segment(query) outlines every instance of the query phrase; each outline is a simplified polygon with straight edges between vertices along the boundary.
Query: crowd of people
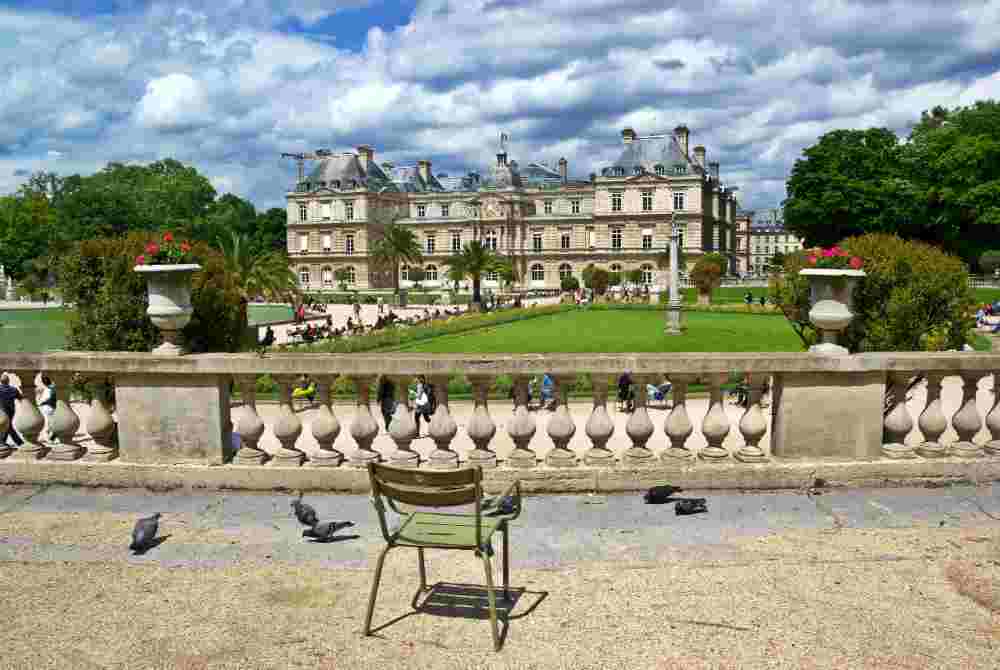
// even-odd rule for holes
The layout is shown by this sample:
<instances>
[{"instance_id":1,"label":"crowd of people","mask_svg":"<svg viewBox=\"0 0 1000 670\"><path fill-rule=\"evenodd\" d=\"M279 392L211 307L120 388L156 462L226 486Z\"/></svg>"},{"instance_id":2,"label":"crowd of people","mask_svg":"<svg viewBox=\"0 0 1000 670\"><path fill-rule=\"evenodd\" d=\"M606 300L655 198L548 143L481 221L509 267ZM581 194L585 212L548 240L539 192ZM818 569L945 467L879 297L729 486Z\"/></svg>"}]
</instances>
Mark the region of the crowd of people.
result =
<instances>
[{"instance_id":1,"label":"crowd of people","mask_svg":"<svg viewBox=\"0 0 1000 670\"><path fill-rule=\"evenodd\" d=\"M354 316L349 316L344 326L334 328L332 317L328 315L325 321L319 324L309 323L304 326L288 331L290 341L310 343L326 339L336 339L356 335L377 333L392 327L421 325L462 315L461 307L431 309L427 306L422 311L407 317L398 315L390 308L380 310L375 321L370 324L365 324L362 318L360 304L355 304ZM266 347L273 343L271 328L260 344ZM270 344L264 343L271 337Z\"/></svg>"},{"instance_id":2,"label":"crowd of people","mask_svg":"<svg viewBox=\"0 0 1000 670\"><path fill-rule=\"evenodd\" d=\"M0 410L6 413L9 421L5 432L0 433L0 447L5 446L9 440L15 446L20 447L23 443L23 439L18 433L14 426L14 419L16 407L16 401L23 397L20 389L12 383L11 377L6 373L2 373L0 377ZM57 405L57 396L55 384L47 375L40 375L40 386L36 387L35 400L39 410L44 417L46 426L44 430L48 435L48 441L59 442L58 436L52 434L49 425Z\"/></svg>"},{"instance_id":3,"label":"crowd of people","mask_svg":"<svg viewBox=\"0 0 1000 670\"><path fill-rule=\"evenodd\" d=\"M976 315L976 326L980 328L988 328L992 334L1000 334L1000 319L995 317L1000 317L1000 301L982 304L977 310Z\"/></svg>"}]
</instances>

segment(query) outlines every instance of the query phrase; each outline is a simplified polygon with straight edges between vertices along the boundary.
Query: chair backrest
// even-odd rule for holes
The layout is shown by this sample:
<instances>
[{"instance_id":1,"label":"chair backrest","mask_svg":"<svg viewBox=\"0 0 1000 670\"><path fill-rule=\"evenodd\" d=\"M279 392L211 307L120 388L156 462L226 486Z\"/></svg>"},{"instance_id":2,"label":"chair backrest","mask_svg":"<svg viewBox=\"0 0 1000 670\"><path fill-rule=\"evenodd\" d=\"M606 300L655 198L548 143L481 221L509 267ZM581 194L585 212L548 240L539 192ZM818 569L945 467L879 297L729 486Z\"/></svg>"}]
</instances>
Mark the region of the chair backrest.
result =
<instances>
[{"instance_id":1,"label":"chair backrest","mask_svg":"<svg viewBox=\"0 0 1000 670\"><path fill-rule=\"evenodd\" d=\"M482 497L481 483L482 477L481 467L474 467L452 470L434 471L398 468L370 462L369 471L373 496L383 496L393 501L408 505L436 507L450 507L477 503Z\"/></svg>"}]
</instances>

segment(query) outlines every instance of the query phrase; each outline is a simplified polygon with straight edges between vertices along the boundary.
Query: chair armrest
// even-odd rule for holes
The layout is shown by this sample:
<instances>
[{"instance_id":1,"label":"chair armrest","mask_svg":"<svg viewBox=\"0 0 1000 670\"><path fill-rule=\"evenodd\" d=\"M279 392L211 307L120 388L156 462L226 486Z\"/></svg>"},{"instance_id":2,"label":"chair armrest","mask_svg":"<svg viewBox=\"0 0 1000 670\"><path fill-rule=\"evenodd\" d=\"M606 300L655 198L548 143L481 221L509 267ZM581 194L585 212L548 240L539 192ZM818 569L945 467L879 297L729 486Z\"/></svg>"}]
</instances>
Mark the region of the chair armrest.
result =
<instances>
[{"instance_id":1,"label":"chair armrest","mask_svg":"<svg viewBox=\"0 0 1000 670\"><path fill-rule=\"evenodd\" d=\"M513 514L501 515L508 521L512 521L519 517L522 509L522 498L520 481L516 480L500 495L499 500L503 500L505 497L509 496L513 499L515 508Z\"/></svg>"}]
</instances>

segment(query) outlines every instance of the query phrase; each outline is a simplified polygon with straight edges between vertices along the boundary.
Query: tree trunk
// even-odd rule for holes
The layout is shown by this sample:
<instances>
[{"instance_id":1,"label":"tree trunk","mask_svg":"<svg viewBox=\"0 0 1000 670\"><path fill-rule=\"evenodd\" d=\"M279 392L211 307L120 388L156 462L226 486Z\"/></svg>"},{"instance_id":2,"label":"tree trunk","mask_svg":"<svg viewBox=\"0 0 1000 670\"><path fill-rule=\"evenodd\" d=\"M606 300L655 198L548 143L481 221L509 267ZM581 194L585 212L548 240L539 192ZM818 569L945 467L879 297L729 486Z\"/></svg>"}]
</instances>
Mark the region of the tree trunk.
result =
<instances>
[{"instance_id":1,"label":"tree trunk","mask_svg":"<svg viewBox=\"0 0 1000 670\"><path fill-rule=\"evenodd\" d=\"M473 278L473 303L477 305L481 305L481 280L480 276L476 275Z\"/></svg>"}]
</instances>

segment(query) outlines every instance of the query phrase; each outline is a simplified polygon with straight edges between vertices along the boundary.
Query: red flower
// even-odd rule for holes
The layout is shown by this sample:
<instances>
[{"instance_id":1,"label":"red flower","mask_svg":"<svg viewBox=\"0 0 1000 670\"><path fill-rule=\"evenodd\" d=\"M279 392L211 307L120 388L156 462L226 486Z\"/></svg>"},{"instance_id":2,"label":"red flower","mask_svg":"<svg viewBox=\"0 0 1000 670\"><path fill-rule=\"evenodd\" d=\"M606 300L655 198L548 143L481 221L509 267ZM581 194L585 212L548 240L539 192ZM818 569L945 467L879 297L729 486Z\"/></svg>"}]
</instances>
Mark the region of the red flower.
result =
<instances>
[{"instance_id":1,"label":"red flower","mask_svg":"<svg viewBox=\"0 0 1000 670\"><path fill-rule=\"evenodd\" d=\"M159 247L155 242L151 242L147 244L145 249L146 253L155 256L159 251Z\"/></svg>"},{"instance_id":2,"label":"red flower","mask_svg":"<svg viewBox=\"0 0 1000 670\"><path fill-rule=\"evenodd\" d=\"M835 254L833 250L834 249L823 249L821 253L823 257L833 257Z\"/></svg>"},{"instance_id":3,"label":"red flower","mask_svg":"<svg viewBox=\"0 0 1000 670\"><path fill-rule=\"evenodd\" d=\"M863 260L855 256L850 258L849 264L851 268L856 270L860 269L863 265Z\"/></svg>"},{"instance_id":4,"label":"red flower","mask_svg":"<svg viewBox=\"0 0 1000 670\"><path fill-rule=\"evenodd\" d=\"M163 236L163 241L169 243L169 242L173 242L174 239L172 233L168 231Z\"/></svg>"},{"instance_id":5,"label":"red flower","mask_svg":"<svg viewBox=\"0 0 1000 670\"><path fill-rule=\"evenodd\" d=\"M180 249L183 253L187 253L191 251L191 245L187 242L182 242L180 245Z\"/></svg>"},{"instance_id":6,"label":"red flower","mask_svg":"<svg viewBox=\"0 0 1000 670\"><path fill-rule=\"evenodd\" d=\"M817 257L813 255L809 255L811 256L808 256L807 260L810 265L816 265L817 263Z\"/></svg>"},{"instance_id":7,"label":"red flower","mask_svg":"<svg viewBox=\"0 0 1000 670\"><path fill-rule=\"evenodd\" d=\"M145 259L144 255L138 255L135 260L137 265L142 265L145 263Z\"/></svg>"}]
</instances>

